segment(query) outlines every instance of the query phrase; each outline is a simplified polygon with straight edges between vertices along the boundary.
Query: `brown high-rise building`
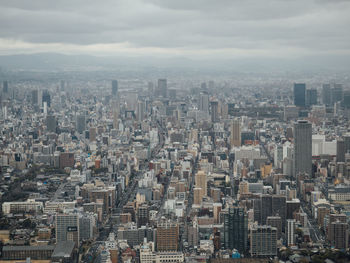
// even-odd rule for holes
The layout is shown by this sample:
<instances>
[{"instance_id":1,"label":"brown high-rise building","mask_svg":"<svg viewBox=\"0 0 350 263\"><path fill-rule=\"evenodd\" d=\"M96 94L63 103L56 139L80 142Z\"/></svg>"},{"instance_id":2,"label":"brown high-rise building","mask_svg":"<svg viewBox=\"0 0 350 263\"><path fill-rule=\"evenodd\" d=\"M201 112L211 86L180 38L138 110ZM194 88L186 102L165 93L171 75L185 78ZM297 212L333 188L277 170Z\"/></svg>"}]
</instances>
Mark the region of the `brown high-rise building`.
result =
<instances>
[{"instance_id":1,"label":"brown high-rise building","mask_svg":"<svg viewBox=\"0 0 350 263\"><path fill-rule=\"evenodd\" d=\"M74 166L74 153L62 152L59 157L59 165L60 169L63 169L67 167L73 168Z\"/></svg>"},{"instance_id":2,"label":"brown high-rise building","mask_svg":"<svg viewBox=\"0 0 350 263\"><path fill-rule=\"evenodd\" d=\"M334 222L330 223L328 231L329 235L329 240L331 244L331 246L337 249L342 249L346 250L348 247L349 232L347 223L340 222L338 219L336 222Z\"/></svg>"},{"instance_id":3,"label":"brown high-rise building","mask_svg":"<svg viewBox=\"0 0 350 263\"><path fill-rule=\"evenodd\" d=\"M197 188L201 188L202 189L202 193L201 195L202 197L207 195L207 177L204 171L201 170L197 172L195 176L195 183Z\"/></svg>"},{"instance_id":4,"label":"brown high-rise building","mask_svg":"<svg viewBox=\"0 0 350 263\"><path fill-rule=\"evenodd\" d=\"M177 223L167 222L162 222L157 225L157 235L156 233L157 239L157 250L160 251L177 251L178 249L179 235L179 227Z\"/></svg>"},{"instance_id":5,"label":"brown high-rise building","mask_svg":"<svg viewBox=\"0 0 350 263\"><path fill-rule=\"evenodd\" d=\"M240 147L241 145L241 130L240 121L237 119L236 119L232 121L230 128L231 135L230 136L230 143L231 147L235 146L236 147Z\"/></svg>"},{"instance_id":6,"label":"brown high-rise building","mask_svg":"<svg viewBox=\"0 0 350 263\"><path fill-rule=\"evenodd\" d=\"M317 221L319 226L323 227L324 223L324 220L325 216L330 214L330 208L326 207L318 207L317 210Z\"/></svg>"}]
</instances>

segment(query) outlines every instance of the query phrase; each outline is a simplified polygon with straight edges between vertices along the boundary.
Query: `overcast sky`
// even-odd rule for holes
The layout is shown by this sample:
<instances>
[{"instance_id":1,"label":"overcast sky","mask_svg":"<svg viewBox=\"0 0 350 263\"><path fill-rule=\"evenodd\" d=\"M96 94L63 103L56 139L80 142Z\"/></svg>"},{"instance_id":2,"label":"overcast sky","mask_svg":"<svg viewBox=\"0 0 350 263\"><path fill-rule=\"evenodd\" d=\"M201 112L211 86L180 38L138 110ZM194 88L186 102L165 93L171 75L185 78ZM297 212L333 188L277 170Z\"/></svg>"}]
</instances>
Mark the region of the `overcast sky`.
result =
<instances>
[{"instance_id":1,"label":"overcast sky","mask_svg":"<svg viewBox=\"0 0 350 263\"><path fill-rule=\"evenodd\" d=\"M185 56L195 58L221 58L254 57L286 58L301 57L307 55L350 55L350 1L330 0L282 0L278 1L264 0L143 0L107 1L86 0L34 1L0 0L0 54L10 54L48 52L57 52L70 54L118 55Z\"/></svg>"}]
</instances>

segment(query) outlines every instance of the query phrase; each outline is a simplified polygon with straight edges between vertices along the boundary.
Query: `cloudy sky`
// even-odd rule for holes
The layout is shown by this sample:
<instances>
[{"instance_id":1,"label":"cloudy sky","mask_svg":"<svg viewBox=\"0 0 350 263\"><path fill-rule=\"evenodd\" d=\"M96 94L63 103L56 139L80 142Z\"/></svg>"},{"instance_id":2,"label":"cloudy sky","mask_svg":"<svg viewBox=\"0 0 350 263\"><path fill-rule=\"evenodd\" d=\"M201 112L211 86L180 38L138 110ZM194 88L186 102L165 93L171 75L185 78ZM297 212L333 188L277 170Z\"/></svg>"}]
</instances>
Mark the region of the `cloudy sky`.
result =
<instances>
[{"instance_id":1,"label":"cloudy sky","mask_svg":"<svg viewBox=\"0 0 350 263\"><path fill-rule=\"evenodd\" d=\"M174 56L226 58L249 57L260 57L281 58L324 55L350 55L350 1L330 0L154 0L124 0L104 1L88 0L32 1L0 0L0 54L11 54L49 52L56 52L68 54Z\"/></svg>"}]
</instances>

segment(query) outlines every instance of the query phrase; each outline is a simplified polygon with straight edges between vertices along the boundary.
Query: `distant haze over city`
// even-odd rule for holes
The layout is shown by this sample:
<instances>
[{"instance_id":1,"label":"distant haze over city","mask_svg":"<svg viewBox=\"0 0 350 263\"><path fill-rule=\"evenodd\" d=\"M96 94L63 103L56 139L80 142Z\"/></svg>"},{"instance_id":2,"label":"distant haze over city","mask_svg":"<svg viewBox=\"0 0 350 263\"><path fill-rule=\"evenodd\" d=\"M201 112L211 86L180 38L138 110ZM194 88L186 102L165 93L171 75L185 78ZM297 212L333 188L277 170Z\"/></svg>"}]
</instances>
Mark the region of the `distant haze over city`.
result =
<instances>
[{"instance_id":1,"label":"distant haze over city","mask_svg":"<svg viewBox=\"0 0 350 263\"><path fill-rule=\"evenodd\" d=\"M345 71L349 66L350 51L349 42L350 2L321 0L311 1L160 1L106 1L102 3L95 1L60 1L53 4L46 1L11 1L0 1L0 68L7 69L59 70L75 67L74 69L105 69L109 67L126 66L173 68L221 69L246 72L291 71ZM29 57L23 54L36 54Z\"/></svg>"}]
</instances>

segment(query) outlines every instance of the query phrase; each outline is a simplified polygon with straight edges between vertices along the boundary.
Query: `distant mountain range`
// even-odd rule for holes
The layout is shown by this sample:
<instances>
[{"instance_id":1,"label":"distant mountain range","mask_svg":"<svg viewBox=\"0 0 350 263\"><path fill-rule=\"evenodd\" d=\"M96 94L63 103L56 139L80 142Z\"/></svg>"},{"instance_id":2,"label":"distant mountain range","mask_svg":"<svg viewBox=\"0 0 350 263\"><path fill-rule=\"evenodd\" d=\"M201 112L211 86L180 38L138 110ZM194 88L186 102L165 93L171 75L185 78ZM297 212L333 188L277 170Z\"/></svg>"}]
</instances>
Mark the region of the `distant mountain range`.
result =
<instances>
[{"instance_id":1,"label":"distant mountain range","mask_svg":"<svg viewBox=\"0 0 350 263\"><path fill-rule=\"evenodd\" d=\"M179 72L183 71L186 72L190 71L206 73L207 72L235 73L244 72L269 73L292 72L315 72L319 73L326 72L332 73L339 72L350 72L350 56L328 56L297 58L293 59L253 58L227 59L200 59L196 60L183 57L159 58L143 56L137 57L121 57L107 56L103 57L87 55L67 55L56 53L37 53L35 54L29 54L7 55L0 56L0 68L4 71L99 71L103 70L120 71L134 71L171 70Z\"/></svg>"}]
</instances>

